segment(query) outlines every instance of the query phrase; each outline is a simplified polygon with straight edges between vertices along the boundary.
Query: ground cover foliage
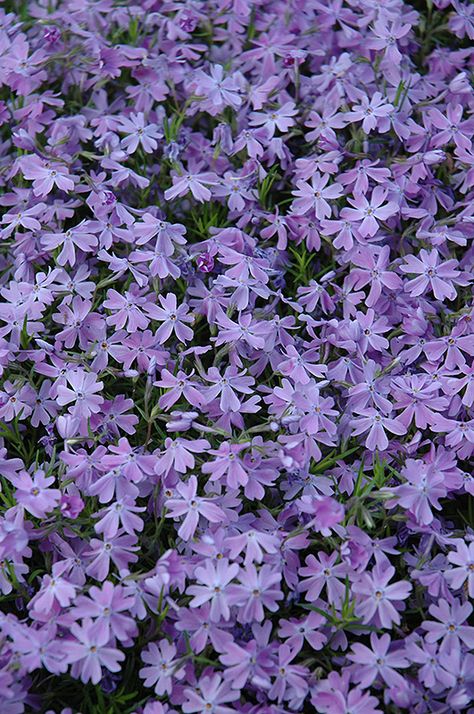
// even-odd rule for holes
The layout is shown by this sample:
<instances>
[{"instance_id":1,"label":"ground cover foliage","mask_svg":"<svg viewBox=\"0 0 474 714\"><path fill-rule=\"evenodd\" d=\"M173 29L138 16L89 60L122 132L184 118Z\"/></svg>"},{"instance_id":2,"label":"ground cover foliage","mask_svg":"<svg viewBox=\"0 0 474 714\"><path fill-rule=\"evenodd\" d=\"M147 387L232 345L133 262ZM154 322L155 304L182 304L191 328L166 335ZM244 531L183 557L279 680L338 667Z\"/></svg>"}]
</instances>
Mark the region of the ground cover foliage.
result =
<instances>
[{"instance_id":1,"label":"ground cover foliage","mask_svg":"<svg viewBox=\"0 0 474 714\"><path fill-rule=\"evenodd\" d=\"M89 0L7 0L0 7L0 709L1 713L124 714L325 712L335 714L474 712L474 475L474 337L472 301L474 214L474 4L452 0L209 0L184 2Z\"/></svg>"}]
</instances>

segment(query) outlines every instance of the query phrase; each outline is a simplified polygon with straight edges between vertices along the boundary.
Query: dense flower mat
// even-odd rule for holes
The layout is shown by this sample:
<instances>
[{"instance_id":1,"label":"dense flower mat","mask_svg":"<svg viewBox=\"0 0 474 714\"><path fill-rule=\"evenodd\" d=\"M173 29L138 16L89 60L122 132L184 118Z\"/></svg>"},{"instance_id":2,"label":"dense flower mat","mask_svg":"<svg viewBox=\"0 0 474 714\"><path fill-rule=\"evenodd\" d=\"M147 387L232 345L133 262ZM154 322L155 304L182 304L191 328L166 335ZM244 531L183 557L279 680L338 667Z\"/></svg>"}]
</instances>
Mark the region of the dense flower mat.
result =
<instances>
[{"instance_id":1,"label":"dense flower mat","mask_svg":"<svg viewBox=\"0 0 474 714\"><path fill-rule=\"evenodd\" d=\"M474 4L453 0L192 0L185 2L109 0L5 0L0 11L0 482L0 713L112 714L325 712L335 714L474 712L474 475L474 325L472 308L474 212Z\"/></svg>"}]
</instances>

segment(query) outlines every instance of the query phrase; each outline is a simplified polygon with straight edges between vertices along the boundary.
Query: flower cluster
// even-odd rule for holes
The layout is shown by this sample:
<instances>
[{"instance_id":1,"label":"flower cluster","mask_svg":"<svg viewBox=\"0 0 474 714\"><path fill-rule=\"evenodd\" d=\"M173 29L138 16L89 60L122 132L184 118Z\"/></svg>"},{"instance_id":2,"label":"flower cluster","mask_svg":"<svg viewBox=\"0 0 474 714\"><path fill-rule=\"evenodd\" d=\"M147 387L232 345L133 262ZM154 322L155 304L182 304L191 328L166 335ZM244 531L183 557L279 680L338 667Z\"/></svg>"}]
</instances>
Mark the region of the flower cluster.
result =
<instances>
[{"instance_id":1,"label":"flower cluster","mask_svg":"<svg viewBox=\"0 0 474 714\"><path fill-rule=\"evenodd\" d=\"M225 714L474 712L474 310L474 4L460 0L4 0L0 13L0 706L1 714Z\"/></svg>"}]
</instances>

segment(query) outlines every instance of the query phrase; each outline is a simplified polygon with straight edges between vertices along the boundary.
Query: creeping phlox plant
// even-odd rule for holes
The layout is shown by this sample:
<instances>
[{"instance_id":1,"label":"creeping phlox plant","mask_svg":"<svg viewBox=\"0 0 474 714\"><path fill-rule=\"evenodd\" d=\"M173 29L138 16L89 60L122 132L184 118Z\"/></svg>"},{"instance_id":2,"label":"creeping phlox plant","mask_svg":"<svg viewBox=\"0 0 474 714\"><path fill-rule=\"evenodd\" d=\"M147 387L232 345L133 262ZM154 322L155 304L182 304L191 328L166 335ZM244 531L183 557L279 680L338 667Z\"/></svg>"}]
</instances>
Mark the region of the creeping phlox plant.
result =
<instances>
[{"instance_id":1,"label":"creeping phlox plant","mask_svg":"<svg viewBox=\"0 0 474 714\"><path fill-rule=\"evenodd\" d=\"M0 21L0 712L66 714L284 714L294 712L349 714L474 712L474 323L472 292L474 269L474 3L454 0L2 0Z\"/></svg>"}]
</instances>

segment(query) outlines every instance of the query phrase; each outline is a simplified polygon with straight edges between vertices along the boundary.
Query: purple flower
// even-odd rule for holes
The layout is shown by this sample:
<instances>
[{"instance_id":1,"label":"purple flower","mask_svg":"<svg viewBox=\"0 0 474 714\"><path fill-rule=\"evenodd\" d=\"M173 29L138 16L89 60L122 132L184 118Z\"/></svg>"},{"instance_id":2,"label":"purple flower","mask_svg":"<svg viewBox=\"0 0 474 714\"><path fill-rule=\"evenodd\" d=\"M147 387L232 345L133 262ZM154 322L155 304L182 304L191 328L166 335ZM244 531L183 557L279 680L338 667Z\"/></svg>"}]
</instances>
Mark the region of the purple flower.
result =
<instances>
[{"instance_id":1,"label":"purple flower","mask_svg":"<svg viewBox=\"0 0 474 714\"><path fill-rule=\"evenodd\" d=\"M188 173L182 176L173 176L173 186L165 191L164 198L168 201L191 192L194 198L201 203L208 201L211 197L211 192L206 186L218 184L218 177L212 172L200 172L195 173Z\"/></svg>"},{"instance_id":2,"label":"purple flower","mask_svg":"<svg viewBox=\"0 0 474 714\"><path fill-rule=\"evenodd\" d=\"M17 714L32 707L49 712L50 677L55 677L63 714L75 712L78 686L86 686L84 709L122 708L135 714L329 712L468 712L474 703L472 607L466 600L474 593L470 462L474 454L474 310L472 302L474 218L473 13L467 0L255 2L48 2L4 2L0 11L0 209L0 594L0 713Z\"/></svg>"},{"instance_id":3,"label":"purple flower","mask_svg":"<svg viewBox=\"0 0 474 714\"><path fill-rule=\"evenodd\" d=\"M195 460L192 453L201 453L209 449L210 445L208 441L204 439L199 439L194 441L190 441L180 438L175 439L167 438L164 443L165 448L164 452L157 462L154 470L158 473L163 473L167 474L172 469L180 473L186 473L189 469L193 469L195 465ZM195 485L190 488L195 490L195 489Z\"/></svg>"},{"instance_id":4,"label":"purple flower","mask_svg":"<svg viewBox=\"0 0 474 714\"><path fill-rule=\"evenodd\" d=\"M297 181L297 190L292 193L298 197L293 201L292 206L293 211L304 214L312 209L319 220L328 218L331 214L332 210L328 200L333 200L342 196L343 192L341 184L337 183L327 186L330 176L326 174L322 176L319 172L316 172L311 179L311 185L303 181Z\"/></svg>"},{"instance_id":5,"label":"purple flower","mask_svg":"<svg viewBox=\"0 0 474 714\"><path fill-rule=\"evenodd\" d=\"M383 121L386 117L394 111L394 107L384 99L381 93L376 91L370 99L366 96L362 95L360 104L354 105L352 110L345 114L345 119L352 122L362 121L362 129L367 135L373 130L378 127L380 132L386 130L386 125Z\"/></svg>"},{"instance_id":6,"label":"purple flower","mask_svg":"<svg viewBox=\"0 0 474 714\"><path fill-rule=\"evenodd\" d=\"M188 376L183 371L179 370L176 375L171 374L165 367L161 372L161 379L155 382L155 386L162 388L168 389L167 393L161 396L159 402L159 406L167 410L171 408L174 404L184 396L187 402L195 407L200 407L204 402L204 398L198 388L198 383L191 380L193 373Z\"/></svg>"},{"instance_id":7,"label":"purple flower","mask_svg":"<svg viewBox=\"0 0 474 714\"><path fill-rule=\"evenodd\" d=\"M219 506L210 499L197 496L197 479L193 473L187 483L179 483L176 488L177 493L176 497L166 500L165 504L169 512L165 516L175 518L185 515L185 518L178 531L178 535L185 541L189 540L193 537L199 521L199 517L202 516L210 522L215 523L222 522L225 518L225 514Z\"/></svg>"},{"instance_id":8,"label":"purple flower","mask_svg":"<svg viewBox=\"0 0 474 714\"><path fill-rule=\"evenodd\" d=\"M66 376L69 387L59 385L58 390L57 403L62 406L74 403L71 413L76 417L81 418L87 418L92 414L98 412L104 400L102 396L97 394L103 387L103 383L97 380L97 376L93 373L88 373L81 369L66 372Z\"/></svg>"},{"instance_id":9,"label":"purple flower","mask_svg":"<svg viewBox=\"0 0 474 714\"><path fill-rule=\"evenodd\" d=\"M93 234L89 233L85 224L80 224L73 228L69 229L64 232L54 233L43 233L42 238L42 243L45 248L49 250L53 250L61 246L61 250L58 256L57 261L60 266L71 265L71 267L75 265L77 261L77 257L76 250L78 249L85 253L93 252L97 247L97 239Z\"/></svg>"},{"instance_id":10,"label":"purple flower","mask_svg":"<svg viewBox=\"0 0 474 714\"><path fill-rule=\"evenodd\" d=\"M461 604L458 600L454 600L450 605L445 599L440 599L437 604L430 605L429 612L438 622L430 620L424 621L421 625L423 629L427 632L426 641L429 643L437 642L441 640L440 651L449 654L458 649L461 643L471 650L474 646L474 627L464 624L468 620L473 610L472 606L468 603Z\"/></svg>"},{"instance_id":11,"label":"purple flower","mask_svg":"<svg viewBox=\"0 0 474 714\"><path fill-rule=\"evenodd\" d=\"M15 230L20 226L28 230L37 230L41 229L41 222L35 217L39 215L41 216L46 208L46 204L40 202L35 205L17 212L8 213L8 212L3 215L1 223L8 226L1 231L3 239L8 238L14 230Z\"/></svg>"},{"instance_id":12,"label":"purple flower","mask_svg":"<svg viewBox=\"0 0 474 714\"><path fill-rule=\"evenodd\" d=\"M342 563L336 564L338 557L337 553L333 553L329 556L323 552L319 552L317 559L313 554L306 556L305 567L300 568L299 573L305 579L301 581L300 590L306 593L306 599L311 602L317 601L325 587L326 591L326 596L329 602L339 606L344 598L345 592L345 587L344 580L347 573L347 567Z\"/></svg>"},{"instance_id":13,"label":"purple flower","mask_svg":"<svg viewBox=\"0 0 474 714\"><path fill-rule=\"evenodd\" d=\"M379 229L379 225L378 221L384 221L398 212L398 206L392 200L384 204L388 191L377 185L373 190L370 201L364 195L358 195L353 199L347 199L353 208L343 208L341 212L341 217L352 222L362 222L356 227L362 237L371 237L375 235Z\"/></svg>"},{"instance_id":14,"label":"purple flower","mask_svg":"<svg viewBox=\"0 0 474 714\"><path fill-rule=\"evenodd\" d=\"M405 289L413 296L423 295L427 289L432 290L436 299L440 300L447 299L451 300L455 299L457 293L453 283L460 276L460 271L456 269L457 263L455 259L439 263L439 255L437 250L435 249L428 253L425 249L421 249L418 257L410 255L405 258L405 264L400 265L400 269L405 273L418 275L419 276L405 283Z\"/></svg>"},{"instance_id":15,"label":"purple flower","mask_svg":"<svg viewBox=\"0 0 474 714\"><path fill-rule=\"evenodd\" d=\"M357 435L362 434L368 431L369 433L365 442L366 447L371 451L379 450L383 451L388 448L389 442L385 430L400 435L406 434L407 429L399 420L390 418L373 408L360 410L360 415L350 421L353 428L352 435Z\"/></svg>"},{"instance_id":16,"label":"purple flower","mask_svg":"<svg viewBox=\"0 0 474 714\"><path fill-rule=\"evenodd\" d=\"M104 581L109 573L112 562L119 571L125 569L129 564L138 560L138 556L135 553L138 549L136 545L136 537L127 534L123 534L119 531L113 538L102 540L94 538L90 539L90 548L85 554L90 560L86 570L87 574L100 581Z\"/></svg>"},{"instance_id":17,"label":"purple flower","mask_svg":"<svg viewBox=\"0 0 474 714\"><path fill-rule=\"evenodd\" d=\"M444 575L451 588L457 590L461 588L466 584L467 590L470 598L474 598L474 543L467 544L461 540L456 543L456 551L450 551L448 554L448 561L456 566L446 571Z\"/></svg>"},{"instance_id":18,"label":"purple flower","mask_svg":"<svg viewBox=\"0 0 474 714\"><path fill-rule=\"evenodd\" d=\"M301 697L306 695L308 688L307 677L307 670L300 665L291 663L295 657L295 654L288 645L284 644L278 648L278 664L275 668L275 678L268 694L271 699L276 699L279 703L285 698L287 698L287 690L289 690L293 696Z\"/></svg>"},{"instance_id":19,"label":"purple flower","mask_svg":"<svg viewBox=\"0 0 474 714\"><path fill-rule=\"evenodd\" d=\"M211 475L210 481L215 481L220 480L224 475L228 486L232 489L236 489L240 486L246 486L249 479L249 474L238 455L244 449L249 445L248 443L238 444L231 444L227 442L223 442L217 450L213 449L209 450L209 454L216 457L213 461L208 461L202 465L202 472Z\"/></svg>"},{"instance_id":20,"label":"purple flower","mask_svg":"<svg viewBox=\"0 0 474 714\"><path fill-rule=\"evenodd\" d=\"M267 113L261 112L252 112L249 116L251 126L262 126L266 131L269 137L273 137L276 128L283 133L287 132L290 127L294 125L295 121L293 118L298 113L294 102L286 102L280 107Z\"/></svg>"},{"instance_id":21,"label":"purple flower","mask_svg":"<svg viewBox=\"0 0 474 714\"><path fill-rule=\"evenodd\" d=\"M310 612L309 615L301 620L294 618L287 620L281 619L279 625L279 636L286 639L286 643L291 648L300 651L305 641L308 643L313 650L321 650L327 640L325 634L319 631L325 623L325 618L317 612Z\"/></svg>"},{"instance_id":22,"label":"purple flower","mask_svg":"<svg viewBox=\"0 0 474 714\"><path fill-rule=\"evenodd\" d=\"M350 676L347 670L341 675L335 672L331 672L326 680L319 682L313 695L311 701L317 711L323 714L345 714L349 711L353 714L381 714L382 710L377 707L378 703L376 698L364 692L358 687L350 688Z\"/></svg>"},{"instance_id":23,"label":"purple flower","mask_svg":"<svg viewBox=\"0 0 474 714\"><path fill-rule=\"evenodd\" d=\"M144 685L148 687L154 686L154 690L157 695L171 694L173 690L173 678L182 679L185 673L184 669L179 667L179 661L175 657L177 651L175 646L171 644L166 640L162 640L157 644L152 642L148 645L147 649L142 652L142 660L147 665L140 670L139 675L145 680Z\"/></svg>"},{"instance_id":24,"label":"purple flower","mask_svg":"<svg viewBox=\"0 0 474 714\"><path fill-rule=\"evenodd\" d=\"M190 714L210 711L214 714L230 714L235 711L233 707L226 706L227 703L236 701L239 697L239 692L231 689L230 684L222 679L219 674L201 676L198 682L198 686L194 689L188 688L184 688L184 694L186 698L182 706L182 711L186 714Z\"/></svg>"},{"instance_id":25,"label":"purple flower","mask_svg":"<svg viewBox=\"0 0 474 714\"><path fill-rule=\"evenodd\" d=\"M407 36L411 28L410 24L402 24L401 18L391 22L386 18L379 18L374 23L373 31L374 38L369 40L368 46L372 49L379 50L384 50L384 59L387 63L387 65L392 64L399 65L402 59L402 55L397 46L397 42Z\"/></svg>"},{"instance_id":26,"label":"purple flower","mask_svg":"<svg viewBox=\"0 0 474 714\"><path fill-rule=\"evenodd\" d=\"M197 257L196 262L197 267L200 272L207 273L211 272L214 268L214 258L208 253L204 253Z\"/></svg>"},{"instance_id":27,"label":"purple flower","mask_svg":"<svg viewBox=\"0 0 474 714\"><path fill-rule=\"evenodd\" d=\"M359 643L352 644L352 652L348 655L348 659L355 663L354 676L355 681L365 688L369 687L377 678L381 678L389 687L405 687L405 680L396 670L409 667L409 662L403 650L389 651L391 642L389 634L384 634L379 638L373 632L370 636L371 648Z\"/></svg>"},{"instance_id":28,"label":"purple flower","mask_svg":"<svg viewBox=\"0 0 474 714\"><path fill-rule=\"evenodd\" d=\"M408 481L392 490L399 504L410 511L421 525L430 524L433 520L432 506L437 510L441 510L439 499L445 497L449 491L445 485L445 478L443 473L419 460L407 459L406 466L401 473Z\"/></svg>"},{"instance_id":29,"label":"purple flower","mask_svg":"<svg viewBox=\"0 0 474 714\"><path fill-rule=\"evenodd\" d=\"M403 410L397 417L400 423L408 428L414 419L416 426L423 429L436 420L436 416L435 412L443 411L448 405L448 400L442 396L438 396L439 386L436 382L431 381L427 375L414 375L408 378L399 377L392 380L392 385L394 393L397 399L394 408Z\"/></svg>"},{"instance_id":30,"label":"purple flower","mask_svg":"<svg viewBox=\"0 0 474 714\"><path fill-rule=\"evenodd\" d=\"M259 627L253 626L252 631L259 640L254 639L242 646L230 641L226 644L224 653L220 655L219 659L225 667L224 674L224 679L228 681L233 689L240 690L250 681L252 683L257 681L268 686L270 679L268 673L270 662L269 647L264 646L268 643L269 630L265 626Z\"/></svg>"},{"instance_id":31,"label":"purple flower","mask_svg":"<svg viewBox=\"0 0 474 714\"><path fill-rule=\"evenodd\" d=\"M105 308L115 313L107 317L107 323L119 329L125 327L129 333L134 333L140 329L142 330L148 327L149 321L148 317L144 314L143 309L150 306L155 307L147 302L146 297L135 290L126 291L124 295L120 295L115 289L109 289L107 295L107 299L103 304Z\"/></svg>"},{"instance_id":32,"label":"purple flower","mask_svg":"<svg viewBox=\"0 0 474 714\"><path fill-rule=\"evenodd\" d=\"M130 118L122 117L118 127L118 131L127 135L125 139L120 143L128 154L134 154L139 145L145 153L151 153L156 150L158 145L157 140L163 136L155 123L145 124L145 117L141 111L136 114L131 113Z\"/></svg>"},{"instance_id":33,"label":"purple flower","mask_svg":"<svg viewBox=\"0 0 474 714\"><path fill-rule=\"evenodd\" d=\"M402 282L397 274L392 271L385 270L389 263L389 258L390 250L389 246L384 246L377 255L375 251L368 248L359 250L352 258L352 262L360 269L354 271L353 275L356 279L354 289L358 290L370 284L370 290L365 302L368 307L374 307L381 295L384 286L394 290L399 290L402 286Z\"/></svg>"},{"instance_id":34,"label":"purple flower","mask_svg":"<svg viewBox=\"0 0 474 714\"><path fill-rule=\"evenodd\" d=\"M435 108L431 109L429 115L430 120L435 127L440 130L434 138L433 144L436 147L444 146L452 140L459 149L470 149L472 133L474 129L474 123L472 119L462 121L463 108L462 104L453 105L449 102L446 112L446 116L442 114L439 109Z\"/></svg>"},{"instance_id":35,"label":"purple flower","mask_svg":"<svg viewBox=\"0 0 474 714\"><path fill-rule=\"evenodd\" d=\"M74 190L74 181L69 174L67 169L64 165L56 163L43 162L38 156L29 156L23 158L22 165L23 175L28 180L33 180L33 191L35 196L43 197L49 194L54 186L66 192Z\"/></svg>"},{"instance_id":36,"label":"purple flower","mask_svg":"<svg viewBox=\"0 0 474 714\"><path fill-rule=\"evenodd\" d=\"M240 107L242 100L238 93L239 91L239 86L233 77L224 77L224 67L220 64L215 64L210 66L210 75L200 70L196 74L195 78L196 94L202 95L205 100L203 108L212 115L219 113L226 106L230 106L236 110Z\"/></svg>"},{"instance_id":37,"label":"purple flower","mask_svg":"<svg viewBox=\"0 0 474 714\"><path fill-rule=\"evenodd\" d=\"M29 513L38 518L43 518L50 512L59 505L61 494L59 489L50 487L55 481L55 477L46 475L45 471L38 469L31 475L25 471L10 475L9 479L16 489L15 494L16 501L26 509Z\"/></svg>"},{"instance_id":38,"label":"purple flower","mask_svg":"<svg viewBox=\"0 0 474 714\"><path fill-rule=\"evenodd\" d=\"M239 622L250 623L255 621L260 622L265 618L264 608L273 612L278 609L278 601L284 597L279 585L281 578L281 574L272 570L271 565L265 564L258 571L253 564L249 564L239 575L240 584L232 586L231 602L239 606L238 618Z\"/></svg>"},{"instance_id":39,"label":"purple flower","mask_svg":"<svg viewBox=\"0 0 474 714\"><path fill-rule=\"evenodd\" d=\"M209 601L211 606L210 613L211 620L218 621L221 617L225 620L228 620L230 616L229 601L230 592L229 585L239 572L239 566L235 563L229 563L228 559L223 558L217 562L216 567L208 560L204 566L196 567L195 574L196 581L201 584L190 586L187 590L188 594L194 596L190 603L190 607L197 607Z\"/></svg>"},{"instance_id":40,"label":"purple flower","mask_svg":"<svg viewBox=\"0 0 474 714\"><path fill-rule=\"evenodd\" d=\"M395 583L388 584L395 574L395 569L385 560L380 560L374 567L371 574L363 573L360 578L352 587L353 591L357 596L356 614L367 624L373 623L384 628L390 628L393 622L400 625L400 616L399 611L404 609L403 601L408 597L412 588L411 584L405 581L399 581Z\"/></svg>"},{"instance_id":41,"label":"purple flower","mask_svg":"<svg viewBox=\"0 0 474 714\"><path fill-rule=\"evenodd\" d=\"M223 412L232 411L238 411L241 406L241 402L237 396L236 392L247 394L253 393L249 386L254 385L254 378L245 375L245 370L240 372L234 366L228 366L222 376L216 367L211 367L205 379L215 385L206 389L206 396L210 401L220 395L220 407Z\"/></svg>"},{"instance_id":42,"label":"purple flower","mask_svg":"<svg viewBox=\"0 0 474 714\"><path fill-rule=\"evenodd\" d=\"M86 618L81 626L76 623L71 625L71 633L75 639L65 641L65 652L68 663L73 663L72 671L82 682L96 684L101 680L103 667L111 672L119 672L121 668L119 662L125 661L125 654L119 650L109 645L109 638L107 634L97 629L91 620Z\"/></svg>"},{"instance_id":43,"label":"purple flower","mask_svg":"<svg viewBox=\"0 0 474 714\"><path fill-rule=\"evenodd\" d=\"M30 601L29 606L32 612L50 617L55 607L64 608L69 606L75 597L77 586L61 576L61 568L56 564L53 568L52 577L46 574L43 579L41 588L35 596Z\"/></svg>"},{"instance_id":44,"label":"purple flower","mask_svg":"<svg viewBox=\"0 0 474 714\"><path fill-rule=\"evenodd\" d=\"M192 323L194 318L187 314L189 310L188 306L183 303L178 306L176 296L169 292L165 297L161 295L158 296L161 307L154 305L147 305L146 309L149 315L154 319L162 322L156 333L156 337L161 345L168 340L173 332L181 342L186 342L192 339L193 335L193 330L184 323Z\"/></svg>"}]
</instances>

